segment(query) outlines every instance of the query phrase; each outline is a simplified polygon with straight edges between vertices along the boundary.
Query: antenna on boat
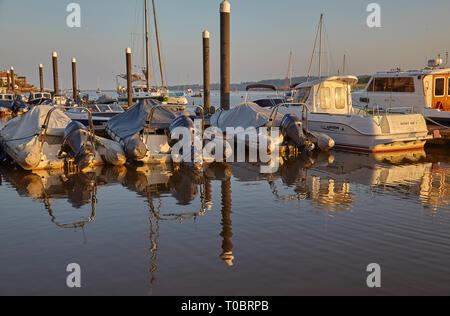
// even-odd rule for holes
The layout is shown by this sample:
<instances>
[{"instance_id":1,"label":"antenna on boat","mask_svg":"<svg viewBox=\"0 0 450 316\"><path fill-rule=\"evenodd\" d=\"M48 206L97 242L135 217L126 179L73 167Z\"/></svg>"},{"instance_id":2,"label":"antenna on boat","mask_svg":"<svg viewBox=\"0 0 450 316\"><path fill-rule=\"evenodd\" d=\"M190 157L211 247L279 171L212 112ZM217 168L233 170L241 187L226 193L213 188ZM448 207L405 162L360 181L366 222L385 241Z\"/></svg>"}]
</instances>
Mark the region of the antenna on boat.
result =
<instances>
[{"instance_id":1,"label":"antenna on boat","mask_svg":"<svg viewBox=\"0 0 450 316\"><path fill-rule=\"evenodd\" d=\"M346 54L344 54L343 63L342 75L345 75L346 71Z\"/></svg>"}]
</instances>

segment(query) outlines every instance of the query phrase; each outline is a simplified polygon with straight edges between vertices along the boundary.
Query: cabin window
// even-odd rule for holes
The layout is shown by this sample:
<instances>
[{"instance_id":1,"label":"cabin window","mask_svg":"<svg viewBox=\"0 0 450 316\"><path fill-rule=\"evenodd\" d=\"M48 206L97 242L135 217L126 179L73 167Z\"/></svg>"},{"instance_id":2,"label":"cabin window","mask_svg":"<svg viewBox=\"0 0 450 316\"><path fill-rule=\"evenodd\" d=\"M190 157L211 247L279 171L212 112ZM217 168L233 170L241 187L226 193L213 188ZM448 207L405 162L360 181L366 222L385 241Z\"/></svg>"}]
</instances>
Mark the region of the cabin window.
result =
<instances>
[{"instance_id":1,"label":"cabin window","mask_svg":"<svg viewBox=\"0 0 450 316\"><path fill-rule=\"evenodd\" d=\"M370 92L374 91L375 78L374 80L373 78L367 89L368 92Z\"/></svg>"},{"instance_id":2,"label":"cabin window","mask_svg":"<svg viewBox=\"0 0 450 316\"><path fill-rule=\"evenodd\" d=\"M441 96L441 97L445 95L445 78L436 78L435 81L435 96Z\"/></svg>"},{"instance_id":3,"label":"cabin window","mask_svg":"<svg viewBox=\"0 0 450 316\"><path fill-rule=\"evenodd\" d=\"M374 86L374 90L372 91L379 92L384 92L391 91L391 82L390 78L376 78L375 81Z\"/></svg>"},{"instance_id":4,"label":"cabin window","mask_svg":"<svg viewBox=\"0 0 450 316\"><path fill-rule=\"evenodd\" d=\"M402 78L392 78L392 92L409 93L414 93L415 91L414 79L411 77L406 77Z\"/></svg>"},{"instance_id":5,"label":"cabin window","mask_svg":"<svg viewBox=\"0 0 450 316\"><path fill-rule=\"evenodd\" d=\"M331 93L330 88L321 88L320 91L320 105L322 109L330 109L331 107Z\"/></svg>"},{"instance_id":6,"label":"cabin window","mask_svg":"<svg viewBox=\"0 0 450 316\"><path fill-rule=\"evenodd\" d=\"M345 97L347 96L346 89L342 88L343 87L339 87L335 89L335 108L338 109L345 109L346 105L347 98Z\"/></svg>"},{"instance_id":7,"label":"cabin window","mask_svg":"<svg viewBox=\"0 0 450 316\"><path fill-rule=\"evenodd\" d=\"M450 96L450 78L449 76L448 81L447 96Z\"/></svg>"},{"instance_id":8,"label":"cabin window","mask_svg":"<svg viewBox=\"0 0 450 316\"><path fill-rule=\"evenodd\" d=\"M302 88L297 91L297 99L299 103L304 103L308 100L310 93L310 88Z\"/></svg>"}]
</instances>

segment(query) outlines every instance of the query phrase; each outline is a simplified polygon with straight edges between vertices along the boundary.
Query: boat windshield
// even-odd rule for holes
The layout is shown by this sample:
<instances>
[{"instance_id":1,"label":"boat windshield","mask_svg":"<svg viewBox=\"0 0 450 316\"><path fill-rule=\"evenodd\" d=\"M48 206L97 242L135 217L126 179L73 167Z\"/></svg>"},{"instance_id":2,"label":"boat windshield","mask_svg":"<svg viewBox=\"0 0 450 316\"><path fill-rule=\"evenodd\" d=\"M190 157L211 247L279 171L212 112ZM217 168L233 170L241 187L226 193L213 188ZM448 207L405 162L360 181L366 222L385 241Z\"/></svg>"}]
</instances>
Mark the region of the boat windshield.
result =
<instances>
[{"instance_id":1,"label":"boat windshield","mask_svg":"<svg viewBox=\"0 0 450 316\"><path fill-rule=\"evenodd\" d=\"M121 106L117 105L110 105L110 107L113 113L114 112L124 112L123 108Z\"/></svg>"},{"instance_id":2,"label":"boat windshield","mask_svg":"<svg viewBox=\"0 0 450 316\"><path fill-rule=\"evenodd\" d=\"M112 112L111 108L107 105L99 105L97 106L100 112L105 113Z\"/></svg>"},{"instance_id":3,"label":"boat windshield","mask_svg":"<svg viewBox=\"0 0 450 316\"><path fill-rule=\"evenodd\" d=\"M301 103L305 103L308 99L310 94L311 88L309 87L305 88L298 89L296 94L297 100L297 102Z\"/></svg>"},{"instance_id":4,"label":"boat windshield","mask_svg":"<svg viewBox=\"0 0 450 316\"><path fill-rule=\"evenodd\" d=\"M13 96L11 95L0 95L0 100L13 100Z\"/></svg>"}]
</instances>

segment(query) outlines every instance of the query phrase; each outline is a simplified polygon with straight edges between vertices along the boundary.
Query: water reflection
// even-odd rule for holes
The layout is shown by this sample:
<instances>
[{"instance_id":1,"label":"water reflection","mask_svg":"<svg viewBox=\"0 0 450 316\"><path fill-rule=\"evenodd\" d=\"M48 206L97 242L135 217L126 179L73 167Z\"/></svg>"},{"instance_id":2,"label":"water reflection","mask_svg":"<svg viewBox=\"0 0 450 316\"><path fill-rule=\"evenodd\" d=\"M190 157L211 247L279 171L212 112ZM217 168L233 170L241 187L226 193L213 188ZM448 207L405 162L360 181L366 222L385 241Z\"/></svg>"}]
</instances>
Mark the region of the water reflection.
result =
<instances>
[{"instance_id":1,"label":"water reflection","mask_svg":"<svg viewBox=\"0 0 450 316\"><path fill-rule=\"evenodd\" d=\"M3 179L12 185L21 197L28 197L43 205L50 217L52 222L59 227L65 229L73 229L84 228L86 224L92 222L95 218L96 213L95 209L97 202L97 187L105 185L120 182L120 176L126 172L126 168L100 168L92 169L85 173L81 174L67 174L60 170L45 170L30 172L15 168L0 168ZM53 208L54 200L66 199L74 209L74 214L61 214ZM76 211L89 204L91 205L90 213L82 216Z\"/></svg>"},{"instance_id":2,"label":"water reflection","mask_svg":"<svg viewBox=\"0 0 450 316\"><path fill-rule=\"evenodd\" d=\"M259 190L267 191L267 201L255 201L255 207L266 202L290 206L299 204L314 213L324 214L329 217L358 212L356 205L359 197L365 195L383 195L400 199L407 199L430 211L431 215L437 214L442 210L450 211L450 161L441 159L434 161L423 151L380 155L354 154L335 151L331 154L322 154L304 159L300 158L284 160L278 172L271 174L260 174L260 165L253 163L216 163L204 166L203 171L184 166L169 167L165 166L133 165L126 167L104 167L91 170L85 174L68 175L61 171L27 172L8 167L0 168L2 179L13 187L21 197L28 197L43 205L50 217L51 222L64 229L81 229L96 218L96 206L103 201L98 193L100 187L114 185L135 193L147 202L148 208L149 268L151 285L157 279L159 240L163 223L187 223L198 220L214 211L220 212L220 229L216 233L222 243L217 245L217 256L226 266L233 267L237 261L235 257L236 247L233 243L233 199L236 208L236 198L251 184L263 184ZM220 184L221 207L214 208L213 193L213 183ZM60 213L55 205L55 200L66 200L72 207L71 212ZM175 201L177 211L169 210L167 206L168 199ZM86 205L91 205L88 213L80 216L79 211ZM276 212L272 216L282 216Z\"/></svg>"}]
</instances>

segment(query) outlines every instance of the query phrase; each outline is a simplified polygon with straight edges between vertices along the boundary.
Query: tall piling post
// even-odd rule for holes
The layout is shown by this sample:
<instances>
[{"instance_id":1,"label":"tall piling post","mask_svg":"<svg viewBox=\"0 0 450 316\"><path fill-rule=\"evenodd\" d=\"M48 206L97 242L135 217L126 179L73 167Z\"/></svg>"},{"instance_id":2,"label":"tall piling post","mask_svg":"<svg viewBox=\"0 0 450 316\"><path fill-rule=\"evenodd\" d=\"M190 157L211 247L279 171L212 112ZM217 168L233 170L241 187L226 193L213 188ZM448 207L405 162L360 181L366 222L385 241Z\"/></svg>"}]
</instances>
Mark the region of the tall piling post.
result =
<instances>
[{"instance_id":1,"label":"tall piling post","mask_svg":"<svg viewBox=\"0 0 450 316\"><path fill-rule=\"evenodd\" d=\"M11 71L7 70L7 91L10 91L11 90L10 86L11 84L10 80L11 82L10 76L10 72Z\"/></svg>"},{"instance_id":2,"label":"tall piling post","mask_svg":"<svg viewBox=\"0 0 450 316\"><path fill-rule=\"evenodd\" d=\"M11 67L10 69L11 85L11 90L14 95L15 92L15 76L14 67Z\"/></svg>"},{"instance_id":3,"label":"tall piling post","mask_svg":"<svg viewBox=\"0 0 450 316\"><path fill-rule=\"evenodd\" d=\"M73 87L72 85L73 92L73 96L74 102L77 102L78 100L78 94L77 83L77 79L76 64L77 62L75 58L73 58L72 61L72 81Z\"/></svg>"},{"instance_id":4,"label":"tall piling post","mask_svg":"<svg viewBox=\"0 0 450 316\"><path fill-rule=\"evenodd\" d=\"M221 46L221 108L224 110L230 110L230 17L231 7L230 3L226 0L224 0L220 6L220 20L221 38L220 40Z\"/></svg>"},{"instance_id":5,"label":"tall piling post","mask_svg":"<svg viewBox=\"0 0 450 316\"><path fill-rule=\"evenodd\" d=\"M43 72L43 66L41 63L39 66L39 74L40 88L40 92L43 92L44 90Z\"/></svg>"},{"instance_id":6,"label":"tall piling post","mask_svg":"<svg viewBox=\"0 0 450 316\"><path fill-rule=\"evenodd\" d=\"M203 33L203 70L204 92L204 107L205 113L210 113L210 108L211 104L210 103L210 34L206 29Z\"/></svg>"},{"instance_id":7,"label":"tall piling post","mask_svg":"<svg viewBox=\"0 0 450 316\"><path fill-rule=\"evenodd\" d=\"M126 51L126 58L127 78L127 85L128 103L128 107L132 107L133 103L132 92L132 58L131 53L132 55L131 48L127 48Z\"/></svg>"},{"instance_id":8,"label":"tall piling post","mask_svg":"<svg viewBox=\"0 0 450 316\"><path fill-rule=\"evenodd\" d=\"M53 72L54 94L54 97L59 96L59 89L58 82L59 84L58 67L58 57L57 52L53 52L52 54Z\"/></svg>"}]
</instances>

